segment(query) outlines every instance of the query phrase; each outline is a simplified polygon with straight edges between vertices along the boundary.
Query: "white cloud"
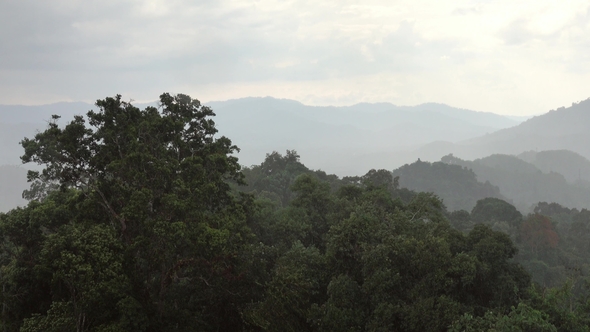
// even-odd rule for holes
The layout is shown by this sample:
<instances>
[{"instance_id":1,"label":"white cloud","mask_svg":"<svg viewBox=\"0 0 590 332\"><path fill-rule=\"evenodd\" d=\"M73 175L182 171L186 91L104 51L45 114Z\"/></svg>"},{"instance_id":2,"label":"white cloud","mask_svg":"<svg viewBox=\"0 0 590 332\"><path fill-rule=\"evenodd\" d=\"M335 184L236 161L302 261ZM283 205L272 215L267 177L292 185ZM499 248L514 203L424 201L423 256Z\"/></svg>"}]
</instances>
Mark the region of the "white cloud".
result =
<instances>
[{"instance_id":1,"label":"white cloud","mask_svg":"<svg viewBox=\"0 0 590 332\"><path fill-rule=\"evenodd\" d=\"M40 103L61 100L92 100L119 93L136 100L154 99L163 91L184 92L205 100L271 95L316 104L345 104L386 101L404 105L433 101L479 110L503 113L537 113L589 97L584 87L590 65L590 20L587 1L556 2L547 0L527 1L490 0L415 1L197 1L180 0L120 1L59 1L5 0L0 5L0 103Z\"/></svg>"}]
</instances>

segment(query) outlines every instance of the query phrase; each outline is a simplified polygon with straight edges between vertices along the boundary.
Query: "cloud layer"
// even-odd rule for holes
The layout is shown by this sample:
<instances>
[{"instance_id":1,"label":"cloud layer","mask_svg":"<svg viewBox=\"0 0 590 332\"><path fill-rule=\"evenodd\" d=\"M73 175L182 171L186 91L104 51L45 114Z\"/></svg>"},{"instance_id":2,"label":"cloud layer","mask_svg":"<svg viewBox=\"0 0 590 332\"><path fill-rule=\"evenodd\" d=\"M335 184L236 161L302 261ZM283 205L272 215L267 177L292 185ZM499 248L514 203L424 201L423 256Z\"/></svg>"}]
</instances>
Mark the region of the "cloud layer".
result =
<instances>
[{"instance_id":1,"label":"cloud layer","mask_svg":"<svg viewBox=\"0 0 590 332\"><path fill-rule=\"evenodd\" d=\"M58 0L54 1L7 0L0 2L0 104L34 104L66 100L92 100L119 93L126 98L141 101L153 100L163 91L187 93L204 101L266 95L295 99L314 105L344 105L356 103L385 101L406 105L434 101L477 110L508 114L538 113L590 97L586 87L590 68L590 6L587 1L418 1L192 1L174 0L130 1Z\"/></svg>"}]
</instances>

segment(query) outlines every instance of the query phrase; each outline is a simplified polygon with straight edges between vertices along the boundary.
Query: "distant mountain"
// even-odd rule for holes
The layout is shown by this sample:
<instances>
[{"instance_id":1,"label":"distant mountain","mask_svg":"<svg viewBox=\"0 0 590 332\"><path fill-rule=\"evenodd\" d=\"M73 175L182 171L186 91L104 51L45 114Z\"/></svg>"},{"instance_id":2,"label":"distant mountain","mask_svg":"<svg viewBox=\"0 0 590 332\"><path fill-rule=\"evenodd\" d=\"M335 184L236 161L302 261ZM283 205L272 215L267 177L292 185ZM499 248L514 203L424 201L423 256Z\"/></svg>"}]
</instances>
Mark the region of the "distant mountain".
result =
<instances>
[{"instance_id":1,"label":"distant mountain","mask_svg":"<svg viewBox=\"0 0 590 332\"><path fill-rule=\"evenodd\" d=\"M94 105L82 102L60 102L52 104L35 106L13 105L0 105L0 123L6 124L7 123L15 124L22 123L43 123L51 118L53 114L59 115L66 120L72 119L74 115L85 115L88 110L97 108Z\"/></svg>"},{"instance_id":2,"label":"distant mountain","mask_svg":"<svg viewBox=\"0 0 590 332\"><path fill-rule=\"evenodd\" d=\"M543 151L539 152L533 151L524 152L518 155L519 158L528 162L536 167L546 173L551 172L556 172L562 174L569 182L574 183L581 182L590 183L590 160L574 152L567 150L553 150L549 151Z\"/></svg>"},{"instance_id":3,"label":"distant mountain","mask_svg":"<svg viewBox=\"0 0 590 332\"><path fill-rule=\"evenodd\" d=\"M267 97L263 98L247 98L207 103L217 114L216 121L220 134L228 137L243 150L238 156L243 165L258 164L268 152L295 149L307 158L307 164L343 175L364 174L367 169L359 158L354 162L347 162L348 157L390 151L413 150L432 141L443 141L456 142L516 125L518 121L492 113L478 112L456 108L441 104L429 103L416 106L398 106L388 103L362 103L345 107L325 107L307 106L297 101ZM81 102L64 102L37 106L0 105L0 147L4 153L0 157L0 164L20 164L19 157L22 153L19 143L22 138L33 136L36 131L44 129L52 114L61 115L64 123L76 115L82 115L96 106ZM140 108L157 103L137 104Z\"/></svg>"},{"instance_id":4,"label":"distant mountain","mask_svg":"<svg viewBox=\"0 0 590 332\"><path fill-rule=\"evenodd\" d=\"M228 136L242 151L239 155L240 161L246 165L258 164L268 152L295 149L305 158L304 162L314 168L319 168L342 175L364 174L368 169L378 167L391 169L405 163L409 159L402 159L400 163L375 166L368 166L364 159L367 154L382 154L388 151L400 151L413 150L434 140L456 142L512 126L517 125L517 121L492 113L477 112L433 103L410 107L406 106L398 106L388 103L363 103L345 107L330 107L307 106L296 101L266 97L267 98L247 98L218 102L207 103L217 114L215 119L221 134Z\"/></svg>"},{"instance_id":5,"label":"distant mountain","mask_svg":"<svg viewBox=\"0 0 590 332\"><path fill-rule=\"evenodd\" d=\"M406 106L400 108L411 111L420 112L436 112L477 125L485 127L497 128L498 129L511 127L526 120L531 116L506 116L488 112L480 112L469 110L452 107L444 104L434 103L426 103L419 105L410 107Z\"/></svg>"},{"instance_id":6,"label":"distant mountain","mask_svg":"<svg viewBox=\"0 0 590 332\"><path fill-rule=\"evenodd\" d=\"M516 126L499 130L493 133L469 139L453 144L440 153L452 153L465 159L474 159L497 153L515 155L528 151L561 150L570 150L590 160L590 130L590 98L581 102L572 104L569 108L562 107L539 116L534 117Z\"/></svg>"},{"instance_id":7,"label":"distant mountain","mask_svg":"<svg viewBox=\"0 0 590 332\"><path fill-rule=\"evenodd\" d=\"M586 209L590 207L590 187L579 183L575 184L569 183L563 175L554 171L545 172L530 163L512 155L496 154L471 161L461 159L451 155L444 156L440 161L452 165L458 165L472 170L477 176L477 181L488 181L492 184L498 186L501 194L513 202L518 209L525 213L531 212L531 207L539 202L554 202L569 208Z\"/></svg>"}]
</instances>

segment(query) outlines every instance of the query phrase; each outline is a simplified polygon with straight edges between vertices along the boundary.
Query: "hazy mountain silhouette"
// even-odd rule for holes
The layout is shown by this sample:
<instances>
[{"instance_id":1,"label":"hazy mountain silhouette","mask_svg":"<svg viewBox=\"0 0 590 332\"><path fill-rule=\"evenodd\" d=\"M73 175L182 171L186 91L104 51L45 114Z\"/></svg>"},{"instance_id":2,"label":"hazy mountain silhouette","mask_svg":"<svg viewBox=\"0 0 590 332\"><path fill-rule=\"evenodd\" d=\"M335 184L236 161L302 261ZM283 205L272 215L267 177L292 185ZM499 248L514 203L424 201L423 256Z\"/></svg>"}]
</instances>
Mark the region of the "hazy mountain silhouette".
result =
<instances>
[{"instance_id":1,"label":"hazy mountain silhouette","mask_svg":"<svg viewBox=\"0 0 590 332\"><path fill-rule=\"evenodd\" d=\"M305 163L313 168L318 168L341 175L356 175L363 174L369 169L377 167L391 169L412 160L403 158L393 163L385 157L386 163L370 164L366 162L381 159L368 157L371 153L381 157L389 151L412 151L427 143L437 140L456 142L519 124L518 122L500 115L455 108L446 105L433 103L414 106L398 106L388 103L363 103L345 107L329 107L308 106L296 101L267 97L265 98L245 98L219 102L206 103L217 113L215 120L221 133L231 138L242 150L239 156L241 162L246 165L258 164L268 152L295 149L299 152Z\"/></svg>"},{"instance_id":2,"label":"hazy mountain silhouette","mask_svg":"<svg viewBox=\"0 0 590 332\"><path fill-rule=\"evenodd\" d=\"M455 141L446 139L434 141L415 148L402 151L391 150L385 153L373 153L369 152L357 158L362 158L369 164L379 163L381 168L392 164L394 168L401 164L411 162L419 158L429 161L436 161L445 155L452 154L466 160L471 160L497 154L517 155L529 151L569 150L590 160L590 134L590 99L578 103L574 103L568 108L562 107L544 114L533 117L515 126L498 130L493 132L468 139ZM585 167L581 166L566 172L565 177L572 180L571 171L575 178L578 168L582 174Z\"/></svg>"},{"instance_id":3,"label":"hazy mountain silhouette","mask_svg":"<svg viewBox=\"0 0 590 332\"><path fill-rule=\"evenodd\" d=\"M519 158L528 162L544 172L556 172L562 174L569 182L574 183L583 182L590 183L590 160L574 152L567 150L553 150L549 151L543 151L539 152L533 151L524 152L518 155Z\"/></svg>"},{"instance_id":4,"label":"hazy mountain silhouette","mask_svg":"<svg viewBox=\"0 0 590 332\"><path fill-rule=\"evenodd\" d=\"M473 159L496 153L516 155L527 151L570 150L590 160L590 130L590 98L581 102L572 104L568 109L563 107L532 118L514 127L504 129L482 136L462 141L453 145L453 151L448 151L467 159Z\"/></svg>"},{"instance_id":5,"label":"hazy mountain silhouette","mask_svg":"<svg viewBox=\"0 0 590 332\"><path fill-rule=\"evenodd\" d=\"M493 185L498 186L501 194L513 202L516 207L523 212L528 213L533 205L539 202L554 202L566 207L582 209L590 207L590 187L579 183L573 184L567 181L563 175L554 171L543 171L532 164L512 155L496 154L471 161L461 159L451 155L444 156L441 161L448 164L465 167L473 171L477 176L479 182L488 181Z\"/></svg>"}]
</instances>

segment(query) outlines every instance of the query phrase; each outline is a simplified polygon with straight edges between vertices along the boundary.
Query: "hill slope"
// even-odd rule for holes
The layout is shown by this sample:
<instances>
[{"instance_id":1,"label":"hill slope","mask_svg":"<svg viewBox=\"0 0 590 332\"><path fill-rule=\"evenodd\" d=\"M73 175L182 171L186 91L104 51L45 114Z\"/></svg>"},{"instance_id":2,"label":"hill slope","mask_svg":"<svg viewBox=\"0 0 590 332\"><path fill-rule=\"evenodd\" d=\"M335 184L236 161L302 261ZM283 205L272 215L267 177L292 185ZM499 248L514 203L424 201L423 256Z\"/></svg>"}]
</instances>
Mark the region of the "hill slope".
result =
<instances>
[{"instance_id":1,"label":"hill slope","mask_svg":"<svg viewBox=\"0 0 590 332\"><path fill-rule=\"evenodd\" d=\"M567 150L553 150L549 151L539 151L541 152L531 151L525 152L518 155L519 158L528 162L535 166L539 169L546 173L551 172L556 172L561 174L571 183L583 182L590 183L590 160L574 152Z\"/></svg>"},{"instance_id":2,"label":"hill slope","mask_svg":"<svg viewBox=\"0 0 590 332\"><path fill-rule=\"evenodd\" d=\"M539 116L534 117L514 127L504 129L479 137L466 140L455 144L452 151L447 151L468 159L478 158L496 153L516 155L526 151L559 150L567 149L576 153L590 160L590 145L586 142L590 141L590 98L579 103L575 103L567 108L562 107Z\"/></svg>"},{"instance_id":3,"label":"hill slope","mask_svg":"<svg viewBox=\"0 0 590 332\"><path fill-rule=\"evenodd\" d=\"M471 169L476 174L479 181L487 181L499 187L500 193L512 201L515 206L524 213L530 212L531 207L539 202L554 202L567 207L580 209L590 207L590 187L570 184L563 175L555 172L545 173L533 165L515 156L496 154L484 158L468 161L449 155L442 158L442 162L453 165L457 165Z\"/></svg>"},{"instance_id":4,"label":"hill slope","mask_svg":"<svg viewBox=\"0 0 590 332\"><path fill-rule=\"evenodd\" d=\"M473 171L458 165L452 165L440 162L431 163L418 160L411 164L407 164L393 171L393 176L399 176L399 182L400 186L418 192L432 192L442 198L444 203L449 211L460 210L464 210L471 211L476 204L478 200L489 197L505 199L500 193L499 189L488 182L483 183L478 181L476 175Z\"/></svg>"},{"instance_id":5,"label":"hill slope","mask_svg":"<svg viewBox=\"0 0 590 332\"><path fill-rule=\"evenodd\" d=\"M218 114L215 120L221 133L231 138L242 150L239 156L244 166L259 163L267 152L294 149L306 158L305 163L313 167L322 169L342 175L362 174L371 168L394 168L408 161L395 164L381 165L366 165L363 155L373 153L380 154L390 151L410 150L433 141L439 140L456 142L518 124L518 122L496 114L464 110L440 104L425 104L411 107L382 103L371 104L363 103L345 107L325 107L307 106L295 101L267 98L247 98L218 102L207 103Z\"/></svg>"}]
</instances>

